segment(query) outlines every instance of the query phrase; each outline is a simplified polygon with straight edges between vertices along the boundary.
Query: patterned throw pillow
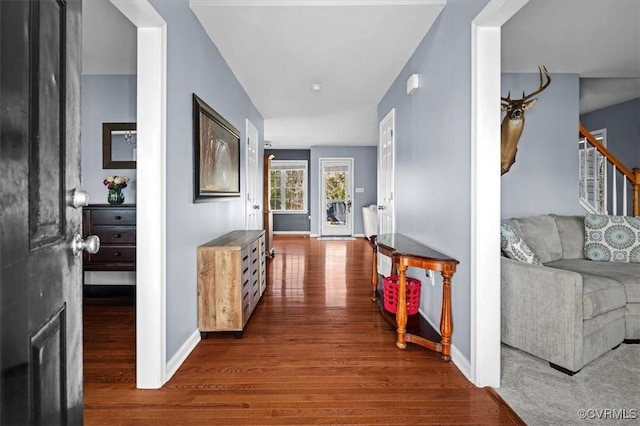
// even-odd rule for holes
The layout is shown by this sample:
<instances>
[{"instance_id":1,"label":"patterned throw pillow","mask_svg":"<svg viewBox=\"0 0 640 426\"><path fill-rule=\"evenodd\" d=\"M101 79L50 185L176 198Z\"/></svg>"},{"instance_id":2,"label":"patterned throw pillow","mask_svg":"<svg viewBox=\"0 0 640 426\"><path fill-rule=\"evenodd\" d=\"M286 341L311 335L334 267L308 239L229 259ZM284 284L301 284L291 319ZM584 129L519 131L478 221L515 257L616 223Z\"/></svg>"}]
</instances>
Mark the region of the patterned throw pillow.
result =
<instances>
[{"instance_id":1,"label":"patterned throw pillow","mask_svg":"<svg viewBox=\"0 0 640 426\"><path fill-rule=\"evenodd\" d=\"M500 226L501 236L501 248L506 256L512 259L532 264L540 265L541 263L536 255L529 247L525 241L517 231L507 224L503 224Z\"/></svg>"},{"instance_id":2,"label":"patterned throw pillow","mask_svg":"<svg viewBox=\"0 0 640 426\"><path fill-rule=\"evenodd\" d=\"M596 261L627 262L640 263L640 218L636 217L620 216L612 216L592 214L587 214L584 221L585 225L585 249L584 247L585 258Z\"/></svg>"}]
</instances>

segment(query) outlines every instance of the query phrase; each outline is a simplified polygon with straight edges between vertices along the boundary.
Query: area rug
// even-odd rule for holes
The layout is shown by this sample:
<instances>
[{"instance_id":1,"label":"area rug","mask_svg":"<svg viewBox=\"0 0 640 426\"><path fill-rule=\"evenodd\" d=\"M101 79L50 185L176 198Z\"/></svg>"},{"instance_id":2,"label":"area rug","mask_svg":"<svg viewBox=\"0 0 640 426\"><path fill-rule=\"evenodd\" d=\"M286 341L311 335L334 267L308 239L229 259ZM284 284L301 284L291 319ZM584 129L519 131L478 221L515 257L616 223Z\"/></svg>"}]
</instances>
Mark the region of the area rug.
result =
<instances>
[{"instance_id":1,"label":"area rug","mask_svg":"<svg viewBox=\"0 0 640 426\"><path fill-rule=\"evenodd\" d=\"M501 387L495 390L517 414L529 425L553 425L640 424L640 344L623 344L617 349L610 351L586 366L572 377L551 368L547 362L524 352L504 345L502 347L502 374Z\"/></svg>"},{"instance_id":2,"label":"area rug","mask_svg":"<svg viewBox=\"0 0 640 426\"><path fill-rule=\"evenodd\" d=\"M357 238L353 237L341 237L338 236L334 237L318 237L317 240L322 241L331 241L350 240L354 240Z\"/></svg>"}]
</instances>

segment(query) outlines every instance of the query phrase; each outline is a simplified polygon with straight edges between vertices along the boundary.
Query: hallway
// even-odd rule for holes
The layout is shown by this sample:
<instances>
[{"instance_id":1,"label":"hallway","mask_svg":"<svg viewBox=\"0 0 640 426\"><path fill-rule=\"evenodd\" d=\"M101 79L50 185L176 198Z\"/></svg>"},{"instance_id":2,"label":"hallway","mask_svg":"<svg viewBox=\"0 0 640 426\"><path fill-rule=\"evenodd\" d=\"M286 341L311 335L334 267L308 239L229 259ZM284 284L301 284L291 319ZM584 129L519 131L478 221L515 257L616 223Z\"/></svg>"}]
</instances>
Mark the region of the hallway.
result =
<instances>
[{"instance_id":1,"label":"hallway","mask_svg":"<svg viewBox=\"0 0 640 426\"><path fill-rule=\"evenodd\" d=\"M267 289L240 339L236 339L232 333L213 333L199 344L171 380L161 390L135 390L134 316L133 305L85 304L85 425L186 425L361 424L492 424L518 424L508 408L502 406L484 389L475 388L451 363L443 363L439 355L412 344L402 351L396 348L393 329L381 316L377 306L370 299L371 247L362 237L353 241L320 241L310 238L276 236L274 243L276 254L269 264Z\"/></svg>"}]
</instances>

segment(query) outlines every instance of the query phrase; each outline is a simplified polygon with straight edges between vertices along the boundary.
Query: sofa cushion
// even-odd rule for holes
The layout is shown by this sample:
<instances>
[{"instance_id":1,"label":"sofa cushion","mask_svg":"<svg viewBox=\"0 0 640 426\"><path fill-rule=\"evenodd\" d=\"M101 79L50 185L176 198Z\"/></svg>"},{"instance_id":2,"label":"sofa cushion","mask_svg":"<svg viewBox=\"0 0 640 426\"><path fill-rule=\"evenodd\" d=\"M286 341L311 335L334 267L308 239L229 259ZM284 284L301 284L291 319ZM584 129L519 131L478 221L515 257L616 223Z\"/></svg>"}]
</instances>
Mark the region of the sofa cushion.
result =
<instances>
[{"instance_id":1,"label":"sofa cushion","mask_svg":"<svg viewBox=\"0 0 640 426\"><path fill-rule=\"evenodd\" d=\"M524 240L510 225L505 223L500 226L501 234L501 248L505 255L510 258L516 260L532 264L541 264L536 254L532 251Z\"/></svg>"},{"instance_id":2,"label":"sofa cushion","mask_svg":"<svg viewBox=\"0 0 640 426\"><path fill-rule=\"evenodd\" d=\"M584 250L586 258L597 261L622 262L629 262L640 263L640 218L623 216L612 216L591 214L587 214L584 221L585 229L585 245Z\"/></svg>"},{"instance_id":3,"label":"sofa cushion","mask_svg":"<svg viewBox=\"0 0 640 426\"><path fill-rule=\"evenodd\" d=\"M555 220L551 215L542 215L525 218L510 219L505 222L513 227L523 238L531 249L543 264L549 262L561 259L562 255L562 247L558 230Z\"/></svg>"},{"instance_id":4,"label":"sofa cushion","mask_svg":"<svg viewBox=\"0 0 640 426\"><path fill-rule=\"evenodd\" d=\"M595 262L585 259L563 259L546 264L545 266L581 273L583 280L583 319L592 318L602 313L624 306L628 303L640 302L640 265L608 262Z\"/></svg>"},{"instance_id":5,"label":"sofa cushion","mask_svg":"<svg viewBox=\"0 0 640 426\"><path fill-rule=\"evenodd\" d=\"M557 226L562 248L562 259L579 259L584 258L585 230L584 216L574 216L552 215L553 216Z\"/></svg>"}]
</instances>

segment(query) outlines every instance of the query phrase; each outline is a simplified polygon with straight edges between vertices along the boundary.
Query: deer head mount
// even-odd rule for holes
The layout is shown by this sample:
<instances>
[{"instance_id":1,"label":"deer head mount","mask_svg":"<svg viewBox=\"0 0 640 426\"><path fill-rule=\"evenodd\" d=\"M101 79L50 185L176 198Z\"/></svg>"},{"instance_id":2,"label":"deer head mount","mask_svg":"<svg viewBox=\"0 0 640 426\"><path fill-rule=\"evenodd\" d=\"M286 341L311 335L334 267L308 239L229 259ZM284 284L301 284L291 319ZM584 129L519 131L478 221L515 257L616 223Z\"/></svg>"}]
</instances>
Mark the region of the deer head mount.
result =
<instances>
[{"instance_id":1,"label":"deer head mount","mask_svg":"<svg viewBox=\"0 0 640 426\"><path fill-rule=\"evenodd\" d=\"M507 173L515 161L518 142L523 130L525 121L524 112L536 104L537 98L530 99L537 95L547 88L551 81L551 77L545 66L539 67L540 87L535 91L527 95L524 91L521 99L510 99L510 91L507 97L501 97L502 102L501 107L506 113L501 125L501 175ZM546 77L546 82L543 82L543 77Z\"/></svg>"}]
</instances>

